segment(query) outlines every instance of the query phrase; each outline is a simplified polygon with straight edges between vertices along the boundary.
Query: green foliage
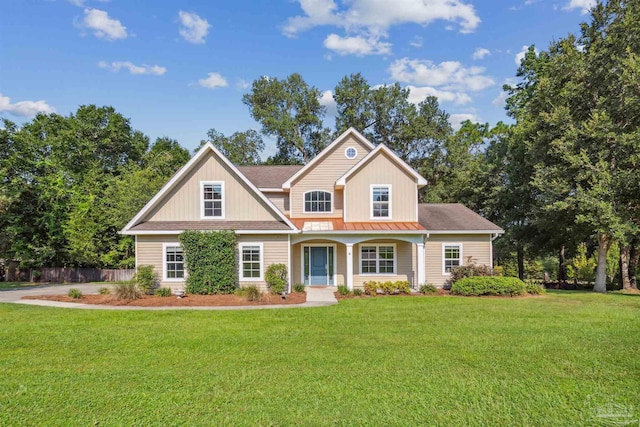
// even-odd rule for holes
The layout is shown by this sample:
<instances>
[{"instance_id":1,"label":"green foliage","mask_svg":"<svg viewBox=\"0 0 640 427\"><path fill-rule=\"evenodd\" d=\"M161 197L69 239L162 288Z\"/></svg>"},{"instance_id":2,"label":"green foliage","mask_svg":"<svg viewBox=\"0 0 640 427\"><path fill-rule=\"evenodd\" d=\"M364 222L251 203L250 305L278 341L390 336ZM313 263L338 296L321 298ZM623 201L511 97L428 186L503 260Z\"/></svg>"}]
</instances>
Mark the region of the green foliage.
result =
<instances>
[{"instance_id":1,"label":"green foliage","mask_svg":"<svg viewBox=\"0 0 640 427\"><path fill-rule=\"evenodd\" d=\"M485 265L479 265L472 263L469 264L452 268L450 278L450 283L453 284L459 280L466 277L485 276L492 276L493 274L491 268Z\"/></svg>"},{"instance_id":2,"label":"green foliage","mask_svg":"<svg viewBox=\"0 0 640 427\"><path fill-rule=\"evenodd\" d=\"M193 294L226 294L233 293L236 288L237 271L236 238L234 231L224 231L204 232L188 230L180 234L180 243L183 249L185 264L188 274L186 281L186 292Z\"/></svg>"},{"instance_id":3,"label":"green foliage","mask_svg":"<svg viewBox=\"0 0 640 427\"><path fill-rule=\"evenodd\" d=\"M538 295L547 293L546 292L546 290L543 285L533 280L527 280L523 283L525 283L526 293L533 295Z\"/></svg>"},{"instance_id":4,"label":"green foliage","mask_svg":"<svg viewBox=\"0 0 640 427\"><path fill-rule=\"evenodd\" d=\"M426 295L429 294L435 294L439 291L438 290L436 286L432 284L422 284L424 285L420 285L419 292Z\"/></svg>"},{"instance_id":5,"label":"green foliage","mask_svg":"<svg viewBox=\"0 0 640 427\"><path fill-rule=\"evenodd\" d=\"M364 283L364 289L367 294L374 296L380 294L409 294L411 291L410 283L407 281L394 281L396 282L389 281L383 282L373 281L369 281Z\"/></svg>"},{"instance_id":6,"label":"green foliage","mask_svg":"<svg viewBox=\"0 0 640 427\"><path fill-rule=\"evenodd\" d=\"M351 293L347 286L343 285L339 285L337 288L338 294L342 296L349 296Z\"/></svg>"},{"instance_id":7,"label":"green foliage","mask_svg":"<svg viewBox=\"0 0 640 427\"><path fill-rule=\"evenodd\" d=\"M297 283L293 285L293 291L297 293L301 293L306 291L306 288L304 284L300 283Z\"/></svg>"},{"instance_id":8,"label":"green foliage","mask_svg":"<svg viewBox=\"0 0 640 427\"><path fill-rule=\"evenodd\" d=\"M217 149L235 165L257 165L261 163L261 159L260 155L264 148L264 143L259 133L254 130L248 130L244 132L235 132L229 138L212 128L207 133L207 140L202 141L198 149L208 141L212 143Z\"/></svg>"},{"instance_id":9,"label":"green foliage","mask_svg":"<svg viewBox=\"0 0 640 427\"><path fill-rule=\"evenodd\" d=\"M75 288L71 288L68 292L68 296L75 299L79 299L83 297L83 295L81 291L79 289Z\"/></svg>"},{"instance_id":10,"label":"green foliage","mask_svg":"<svg viewBox=\"0 0 640 427\"><path fill-rule=\"evenodd\" d=\"M577 249L576 254L572 259L569 265L567 265L567 274L569 278L581 281L592 282L595 277L595 270L597 265L597 261L594 256L588 257L587 254L587 247L585 243L580 243Z\"/></svg>"},{"instance_id":11,"label":"green foliage","mask_svg":"<svg viewBox=\"0 0 640 427\"><path fill-rule=\"evenodd\" d=\"M169 297L172 295L172 291L170 288L166 287L159 287L161 288L157 288L153 291L156 296L165 297Z\"/></svg>"},{"instance_id":12,"label":"green foliage","mask_svg":"<svg viewBox=\"0 0 640 427\"><path fill-rule=\"evenodd\" d=\"M135 283L131 282L129 283L124 283L115 285L115 295L118 300L134 300L138 299L143 295L137 287Z\"/></svg>"},{"instance_id":13,"label":"green foliage","mask_svg":"<svg viewBox=\"0 0 640 427\"><path fill-rule=\"evenodd\" d=\"M99 292L100 295L110 295L111 292L109 288L107 287L101 287L98 292Z\"/></svg>"},{"instance_id":14,"label":"green foliage","mask_svg":"<svg viewBox=\"0 0 640 427\"><path fill-rule=\"evenodd\" d=\"M243 292L244 296L246 296L247 301L259 301L263 300L264 296L262 292L259 290L257 286L253 285L251 285L243 287Z\"/></svg>"},{"instance_id":15,"label":"green foliage","mask_svg":"<svg viewBox=\"0 0 640 427\"><path fill-rule=\"evenodd\" d=\"M360 296L364 294L363 290L359 288L355 288L353 291L353 295L356 296Z\"/></svg>"},{"instance_id":16,"label":"green foliage","mask_svg":"<svg viewBox=\"0 0 640 427\"><path fill-rule=\"evenodd\" d=\"M524 294L526 290L525 284L520 279L512 277L499 277L478 276L474 277L469 277L461 279L452 285L451 293L455 295L472 296L515 296Z\"/></svg>"},{"instance_id":17,"label":"green foliage","mask_svg":"<svg viewBox=\"0 0 640 427\"><path fill-rule=\"evenodd\" d=\"M154 270L154 266L150 265L142 265L138 266L137 270L132 279L132 281L143 293L148 294L153 293L153 289L158 286L158 281L157 276Z\"/></svg>"},{"instance_id":18,"label":"green foliage","mask_svg":"<svg viewBox=\"0 0 640 427\"><path fill-rule=\"evenodd\" d=\"M284 264L271 264L267 269L265 275L265 280L268 286L269 290L272 294L280 294L284 292L286 288L287 284L287 266Z\"/></svg>"}]
</instances>

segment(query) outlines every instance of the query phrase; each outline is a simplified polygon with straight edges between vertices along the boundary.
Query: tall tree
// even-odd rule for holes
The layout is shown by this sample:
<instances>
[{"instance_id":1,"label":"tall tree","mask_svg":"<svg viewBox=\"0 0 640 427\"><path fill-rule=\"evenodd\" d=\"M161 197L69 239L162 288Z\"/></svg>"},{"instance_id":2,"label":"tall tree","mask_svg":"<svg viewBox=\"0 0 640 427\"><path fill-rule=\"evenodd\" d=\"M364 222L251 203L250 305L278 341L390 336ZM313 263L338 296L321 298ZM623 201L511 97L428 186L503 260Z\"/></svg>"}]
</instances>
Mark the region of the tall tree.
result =
<instances>
[{"instance_id":1,"label":"tall tree","mask_svg":"<svg viewBox=\"0 0 640 427\"><path fill-rule=\"evenodd\" d=\"M226 156L231 162L237 165L256 165L261 163L260 155L264 148L264 143L262 137L254 130L249 130L242 132L236 132L228 137L212 128L207 133L207 141L202 140L200 146L209 141Z\"/></svg>"},{"instance_id":2,"label":"tall tree","mask_svg":"<svg viewBox=\"0 0 640 427\"><path fill-rule=\"evenodd\" d=\"M335 88L334 93L334 97L337 107L337 113L335 126L336 130L336 134L341 134L351 126L369 138L373 138L373 134L369 128L375 123L375 114L372 105L372 90L368 82L359 72L342 78Z\"/></svg>"}]
</instances>

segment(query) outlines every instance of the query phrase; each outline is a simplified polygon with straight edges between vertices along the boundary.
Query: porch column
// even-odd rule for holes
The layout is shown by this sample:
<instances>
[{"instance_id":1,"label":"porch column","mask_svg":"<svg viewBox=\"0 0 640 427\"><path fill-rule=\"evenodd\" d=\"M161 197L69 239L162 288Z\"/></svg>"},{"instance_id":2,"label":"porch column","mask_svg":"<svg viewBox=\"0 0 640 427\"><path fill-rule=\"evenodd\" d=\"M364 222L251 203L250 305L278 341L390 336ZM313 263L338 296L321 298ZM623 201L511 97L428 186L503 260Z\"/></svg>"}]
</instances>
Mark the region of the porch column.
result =
<instances>
[{"instance_id":1,"label":"porch column","mask_svg":"<svg viewBox=\"0 0 640 427\"><path fill-rule=\"evenodd\" d=\"M419 289L419 285L426 284L425 269L425 247L424 243L417 243L417 278L416 289Z\"/></svg>"},{"instance_id":2,"label":"porch column","mask_svg":"<svg viewBox=\"0 0 640 427\"><path fill-rule=\"evenodd\" d=\"M353 290L353 244L347 243L346 246L347 261L346 268L346 285L349 290Z\"/></svg>"}]
</instances>

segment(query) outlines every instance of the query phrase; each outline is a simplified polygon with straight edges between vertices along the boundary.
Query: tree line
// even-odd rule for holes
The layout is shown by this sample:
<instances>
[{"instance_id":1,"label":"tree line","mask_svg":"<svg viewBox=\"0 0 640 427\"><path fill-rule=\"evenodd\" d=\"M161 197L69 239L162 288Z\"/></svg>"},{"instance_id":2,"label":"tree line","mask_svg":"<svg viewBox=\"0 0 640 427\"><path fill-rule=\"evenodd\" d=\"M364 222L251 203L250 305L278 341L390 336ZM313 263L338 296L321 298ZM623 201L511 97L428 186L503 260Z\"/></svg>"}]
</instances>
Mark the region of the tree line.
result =
<instances>
[{"instance_id":1,"label":"tree line","mask_svg":"<svg viewBox=\"0 0 640 427\"><path fill-rule=\"evenodd\" d=\"M276 151L264 164L305 164L338 135L351 126L360 131L375 144L385 143L430 182L420 195L422 202L460 202L505 228L506 234L496 241L495 261L521 277L538 269L533 264L552 255L556 260L553 276L561 280L567 279L568 257L596 254L596 290L604 291L613 264L624 287L634 287L640 247L640 176L637 172L640 160L640 15L638 2L617 0L595 6L579 32L550 43L548 50L537 53L532 45L517 71L518 84L503 87L508 94L506 110L515 123L481 124L467 121L456 131L435 97L428 97L416 105L409 100L409 90L398 83L373 87L359 72L343 77L333 91L337 109L334 129L325 126L326 108L320 104L321 92L295 73L281 79L266 76L256 80L242 100L261 127L260 133L250 129L227 136L211 128L205 138L210 141L236 164L262 164L263 135L276 140ZM68 116L41 114L21 128L6 120L0 134L0 258L15 259L32 266L67 265L122 267L134 265L132 238L116 234L191 155L171 138L159 138L151 145L148 137L132 128L129 121L112 108L89 105Z\"/></svg>"}]
</instances>

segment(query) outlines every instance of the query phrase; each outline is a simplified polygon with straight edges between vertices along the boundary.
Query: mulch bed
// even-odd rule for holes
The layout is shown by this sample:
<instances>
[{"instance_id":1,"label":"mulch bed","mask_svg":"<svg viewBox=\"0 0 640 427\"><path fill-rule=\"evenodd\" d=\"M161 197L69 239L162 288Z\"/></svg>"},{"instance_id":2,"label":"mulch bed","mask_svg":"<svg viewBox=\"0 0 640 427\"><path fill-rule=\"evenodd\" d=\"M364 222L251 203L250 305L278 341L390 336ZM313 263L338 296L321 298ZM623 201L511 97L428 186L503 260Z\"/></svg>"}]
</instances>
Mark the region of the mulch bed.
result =
<instances>
[{"instance_id":1,"label":"mulch bed","mask_svg":"<svg viewBox=\"0 0 640 427\"><path fill-rule=\"evenodd\" d=\"M247 301L246 297L235 295L195 295L189 294L182 298L177 298L176 296L164 297L152 295L145 295L136 300L118 300L114 295L83 295L83 297L78 299L71 298L66 295L48 295L26 296L22 298L86 304L121 306L156 307L221 306L247 306L300 304L306 302L306 293L290 293L286 299L282 299L280 295L265 295L261 301Z\"/></svg>"}]
</instances>

